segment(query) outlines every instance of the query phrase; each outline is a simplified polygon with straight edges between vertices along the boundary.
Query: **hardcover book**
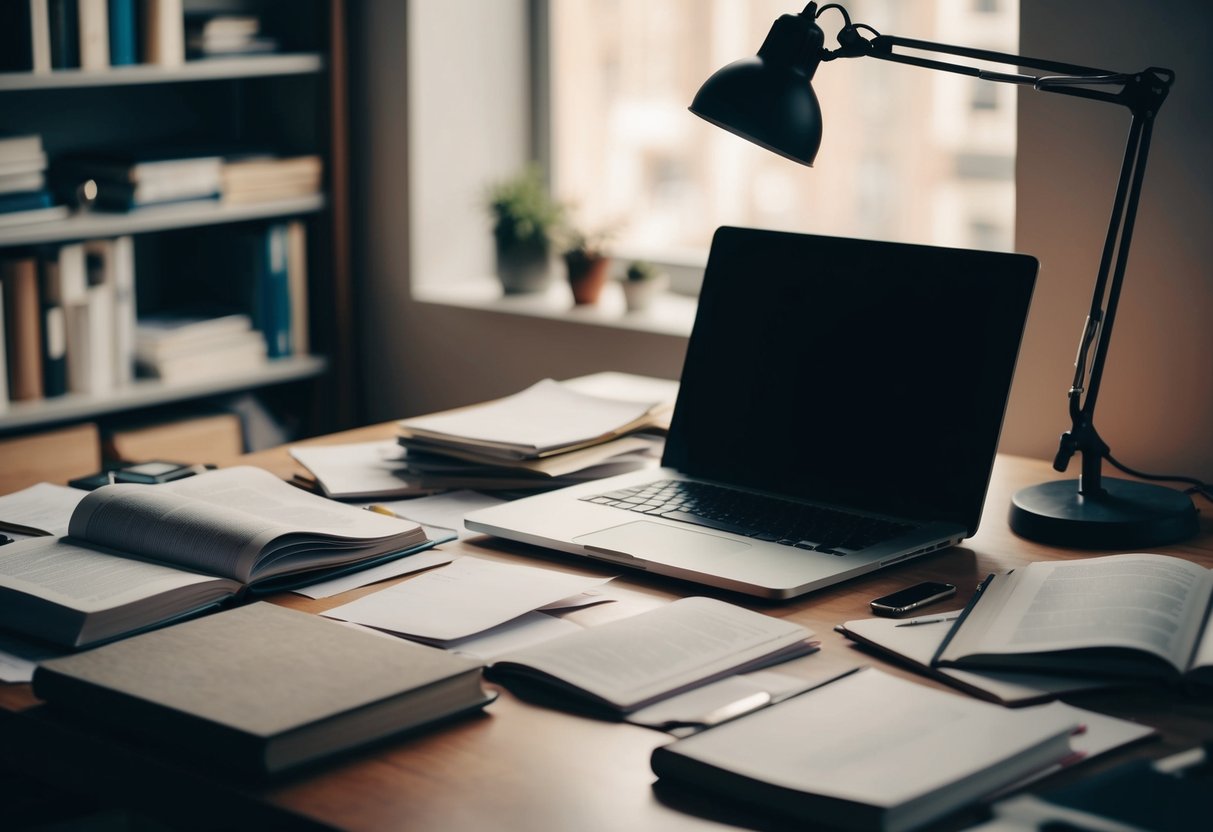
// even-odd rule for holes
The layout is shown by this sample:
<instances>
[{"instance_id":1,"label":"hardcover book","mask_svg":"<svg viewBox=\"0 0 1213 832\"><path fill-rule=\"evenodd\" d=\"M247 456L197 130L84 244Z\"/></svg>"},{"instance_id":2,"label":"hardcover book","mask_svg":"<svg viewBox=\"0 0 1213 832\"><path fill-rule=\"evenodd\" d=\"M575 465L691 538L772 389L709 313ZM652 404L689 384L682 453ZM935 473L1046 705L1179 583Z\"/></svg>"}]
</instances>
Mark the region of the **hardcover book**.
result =
<instances>
[{"instance_id":1,"label":"hardcover book","mask_svg":"<svg viewBox=\"0 0 1213 832\"><path fill-rule=\"evenodd\" d=\"M59 708L224 768L241 773L270 775L482 707L495 698L481 687L481 664L443 651L352 628L305 613L261 602L170 627L72 656L45 661L34 671L34 694Z\"/></svg>"}]
</instances>

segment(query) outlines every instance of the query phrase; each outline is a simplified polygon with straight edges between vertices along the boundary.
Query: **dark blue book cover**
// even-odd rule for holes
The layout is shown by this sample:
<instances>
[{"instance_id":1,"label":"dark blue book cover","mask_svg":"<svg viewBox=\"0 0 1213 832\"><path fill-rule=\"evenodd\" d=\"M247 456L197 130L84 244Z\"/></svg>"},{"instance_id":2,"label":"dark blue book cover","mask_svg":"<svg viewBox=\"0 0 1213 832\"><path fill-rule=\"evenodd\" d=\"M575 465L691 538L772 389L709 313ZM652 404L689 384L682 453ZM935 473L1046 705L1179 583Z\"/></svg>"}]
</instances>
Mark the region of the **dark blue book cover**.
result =
<instances>
[{"instance_id":1,"label":"dark blue book cover","mask_svg":"<svg viewBox=\"0 0 1213 832\"><path fill-rule=\"evenodd\" d=\"M35 191L28 191L0 194L0 214L34 210L52 207L53 199L50 190L43 189Z\"/></svg>"},{"instance_id":2,"label":"dark blue book cover","mask_svg":"<svg viewBox=\"0 0 1213 832\"><path fill-rule=\"evenodd\" d=\"M4 9L5 19L4 24L0 26L0 72L32 71L33 67L33 54L32 25L29 0L20 0L20 2L6 4Z\"/></svg>"},{"instance_id":3,"label":"dark blue book cover","mask_svg":"<svg viewBox=\"0 0 1213 832\"><path fill-rule=\"evenodd\" d=\"M80 67L78 5L76 0L47 0L49 16L51 48L51 64L54 69L76 68Z\"/></svg>"},{"instance_id":4,"label":"dark blue book cover","mask_svg":"<svg viewBox=\"0 0 1213 832\"><path fill-rule=\"evenodd\" d=\"M256 285L254 324L265 334L268 358L277 358L291 355L292 349L288 264L288 228L286 223L272 223L265 229Z\"/></svg>"},{"instance_id":5,"label":"dark blue book cover","mask_svg":"<svg viewBox=\"0 0 1213 832\"><path fill-rule=\"evenodd\" d=\"M67 373L66 316L60 293L58 250L53 248L45 251L40 258L39 271L39 297L42 316L42 360L44 397L53 397L65 394L67 390Z\"/></svg>"},{"instance_id":6,"label":"dark blue book cover","mask_svg":"<svg viewBox=\"0 0 1213 832\"><path fill-rule=\"evenodd\" d=\"M136 0L108 0L109 24L110 62L113 66L135 65L138 61L137 47L136 10Z\"/></svg>"}]
</instances>

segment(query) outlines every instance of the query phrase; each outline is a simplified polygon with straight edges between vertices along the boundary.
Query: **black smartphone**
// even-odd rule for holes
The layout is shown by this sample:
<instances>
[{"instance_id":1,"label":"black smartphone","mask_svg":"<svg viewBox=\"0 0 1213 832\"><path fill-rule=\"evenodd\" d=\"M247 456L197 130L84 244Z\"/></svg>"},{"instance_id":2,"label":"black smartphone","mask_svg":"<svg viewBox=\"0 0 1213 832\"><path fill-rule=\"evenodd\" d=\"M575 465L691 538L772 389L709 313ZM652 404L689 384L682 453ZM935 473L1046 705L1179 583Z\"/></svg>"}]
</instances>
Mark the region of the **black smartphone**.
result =
<instances>
[{"instance_id":1,"label":"black smartphone","mask_svg":"<svg viewBox=\"0 0 1213 832\"><path fill-rule=\"evenodd\" d=\"M873 612L879 615L892 616L899 615L917 609L933 602L954 596L957 588L949 583L928 581L920 583L873 600L869 604Z\"/></svg>"}]
</instances>

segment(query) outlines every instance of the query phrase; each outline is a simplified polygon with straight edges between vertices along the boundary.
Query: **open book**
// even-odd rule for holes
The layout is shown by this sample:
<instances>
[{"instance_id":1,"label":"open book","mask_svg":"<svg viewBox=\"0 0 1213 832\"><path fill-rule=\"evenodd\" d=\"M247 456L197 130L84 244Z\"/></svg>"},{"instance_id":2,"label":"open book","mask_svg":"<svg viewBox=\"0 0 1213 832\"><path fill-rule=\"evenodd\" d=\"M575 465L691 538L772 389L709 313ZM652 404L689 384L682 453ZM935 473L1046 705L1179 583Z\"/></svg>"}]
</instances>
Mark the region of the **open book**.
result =
<instances>
[{"instance_id":1,"label":"open book","mask_svg":"<svg viewBox=\"0 0 1213 832\"><path fill-rule=\"evenodd\" d=\"M434 545L419 524L337 503L297 490L263 469L234 466L159 485L116 484L89 493L72 513L67 537L37 537L0 547L0 626L71 647L91 645L190 614L248 590L269 591L310 583Z\"/></svg>"},{"instance_id":2,"label":"open book","mask_svg":"<svg viewBox=\"0 0 1213 832\"><path fill-rule=\"evenodd\" d=\"M1213 588L1213 572L1179 558L1154 554L1125 554L1061 562L1040 562L989 579L943 643L933 663L939 667L1020 669L1147 678L1187 678L1213 684L1213 642L1207 623Z\"/></svg>"},{"instance_id":3,"label":"open book","mask_svg":"<svg viewBox=\"0 0 1213 832\"><path fill-rule=\"evenodd\" d=\"M688 597L634 616L569 634L496 659L489 676L510 685L515 691L550 696L579 709L617 717L717 679L766 666L816 651L816 642L809 641L813 634L799 625L706 597Z\"/></svg>"}]
</instances>

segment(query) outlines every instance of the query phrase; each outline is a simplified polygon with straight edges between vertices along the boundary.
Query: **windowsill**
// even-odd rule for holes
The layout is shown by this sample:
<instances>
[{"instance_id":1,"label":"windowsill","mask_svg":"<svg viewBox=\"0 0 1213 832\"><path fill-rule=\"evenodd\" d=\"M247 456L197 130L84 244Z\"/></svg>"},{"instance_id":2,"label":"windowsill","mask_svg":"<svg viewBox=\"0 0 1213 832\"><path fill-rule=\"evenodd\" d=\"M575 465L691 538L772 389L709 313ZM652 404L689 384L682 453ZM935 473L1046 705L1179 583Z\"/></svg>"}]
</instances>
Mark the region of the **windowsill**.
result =
<instances>
[{"instance_id":1,"label":"windowsill","mask_svg":"<svg viewBox=\"0 0 1213 832\"><path fill-rule=\"evenodd\" d=\"M625 309L622 290L617 281L609 281L595 305L574 306L568 285L555 279L545 292L505 296L495 278L485 278L449 286L414 286L411 295L416 302L495 312L501 314L556 320L580 324L685 337L691 332L697 306L697 298L665 292L656 296L651 306L643 311L629 312Z\"/></svg>"}]
</instances>

